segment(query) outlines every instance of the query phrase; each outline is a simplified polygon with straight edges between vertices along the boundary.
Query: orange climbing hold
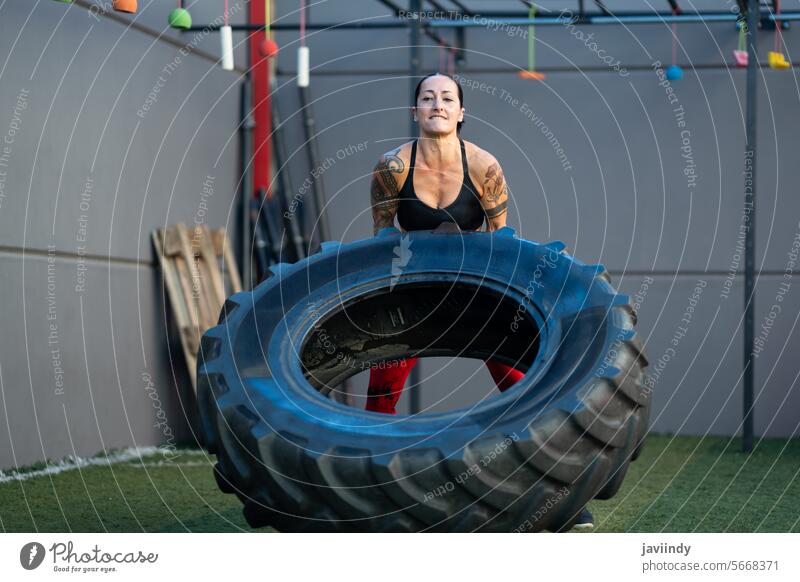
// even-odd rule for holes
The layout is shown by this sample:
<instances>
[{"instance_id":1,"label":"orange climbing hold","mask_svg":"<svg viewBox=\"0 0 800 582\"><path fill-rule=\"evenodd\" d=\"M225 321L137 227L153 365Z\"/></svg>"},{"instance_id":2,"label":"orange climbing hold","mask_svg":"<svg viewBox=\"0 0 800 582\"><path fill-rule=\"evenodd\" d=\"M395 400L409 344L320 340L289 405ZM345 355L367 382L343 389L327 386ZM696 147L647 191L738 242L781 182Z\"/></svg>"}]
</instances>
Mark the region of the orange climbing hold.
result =
<instances>
[{"instance_id":1,"label":"orange climbing hold","mask_svg":"<svg viewBox=\"0 0 800 582\"><path fill-rule=\"evenodd\" d=\"M113 6L114 10L121 12L132 13L136 13L138 8L137 4L137 0L113 0Z\"/></svg>"}]
</instances>

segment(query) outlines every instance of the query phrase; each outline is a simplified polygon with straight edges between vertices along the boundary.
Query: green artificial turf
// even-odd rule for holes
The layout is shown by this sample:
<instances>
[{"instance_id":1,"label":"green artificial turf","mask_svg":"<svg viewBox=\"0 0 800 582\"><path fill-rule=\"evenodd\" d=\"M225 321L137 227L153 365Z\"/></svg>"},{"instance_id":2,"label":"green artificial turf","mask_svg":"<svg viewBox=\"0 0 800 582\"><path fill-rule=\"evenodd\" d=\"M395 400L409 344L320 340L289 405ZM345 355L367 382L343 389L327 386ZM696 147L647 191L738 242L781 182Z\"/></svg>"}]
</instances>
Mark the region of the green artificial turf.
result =
<instances>
[{"instance_id":1,"label":"green artificial turf","mask_svg":"<svg viewBox=\"0 0 800 582\"><path fill-rule=\"evenodd\" d=\"M633 463L618 494L612 499L588 504L595 516L596 532L694 532L800 532L800 440L767 439L758 442L754 454L741 453L739 439L654 436L649 437L641 457ZM91 466L60 473L0 484L0 530L10 532L30 531L51 532L165 532L188 531L214 532L251 531L242 517L241 505L235 496L220 493L212 476L213 459L198 451L183 451L167 461L159 455L110 465Z\"/></svg>"},{"instance_id":2,"label":"green artificial turf","mask_svg":"<svg viewBox=\"0 0 800 582\"><path fill-rule=\"evenodd\" d=\"M631 466L617 495L609 500L590 502L589 507L595 517L595 532L800 532L800 439L761 439L751 454L741 453L741 440L737 438L706 437L702 438L655 435L648 438L642 454Z\"/></svg>"},{"instance_id":3,"label":"green artificial turf","mask_svg":"<svg viewBox=\"0 0 800 582\"><path fill-rule=\"evenodd\" d=\"M80 468L54 475L0 484L0 526L6 531L73 532L182 532L187 531L212 532L251 531L242 515L242 505L235 496L222 494L217 487L212 472L214 458L199 451L179 450L168 457L156 454L133 461Z\"/></svg>"}]
</instances>

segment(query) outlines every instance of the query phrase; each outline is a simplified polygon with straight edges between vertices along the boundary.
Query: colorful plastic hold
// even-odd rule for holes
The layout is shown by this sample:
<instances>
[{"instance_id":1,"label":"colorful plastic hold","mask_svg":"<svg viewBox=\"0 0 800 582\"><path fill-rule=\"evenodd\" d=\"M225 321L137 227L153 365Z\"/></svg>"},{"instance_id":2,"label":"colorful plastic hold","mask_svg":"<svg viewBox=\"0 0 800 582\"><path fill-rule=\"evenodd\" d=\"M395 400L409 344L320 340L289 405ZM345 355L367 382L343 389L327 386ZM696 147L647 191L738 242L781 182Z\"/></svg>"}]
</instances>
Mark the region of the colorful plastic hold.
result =
<instances>
[{"instance_id":1,"label":"colorful plastic hold","mask_svg":"<svg viewBox=\"0 0 800 582\"><path fill-rule=\"evenodd\" d=\"M540 72L532 71L520 71L518 74L519 77L523 79L534 80L545 80L545 74Z\"/></svg>"},{"instance_id":2,"label":"colorful plastic hold","mask_svg":"<svg viewBox=\"0 0 800 582\"><path fill-rule=\"evenodd\" d=\"M791 63L787 61L783 53L772 51L768 52L768 63L770 68L775 69L787 69L791 67Z\"/></svg>"},{"instance_id":3,"label":"colorful plastic hold","mask_svg":"<svg viewBox=\"0 0 800 582\"><path fill-rule=\"evenodd\" d=\"M138 8L137 4L137 0L113 0L113 6L114 10L121 12L132 13L136 13Z\"/></svg>"},{"instance_id":4,"label":"colorful plastic hold","mask_svg":"<svg viewBox=\"0 0 800 582\"><path fill-rule=\"evenodd\" d=\"M747 50L734 50L733 53L735 66L740 68L744 68L748 66L749 59Z\"/></svg>"},{"instance_id":5,"label":"colorful plastic hold","mask_svg":"<svg viewBox=\"0 0 800 582\"><path fill-rule=\"evenodd\" d=\"M72 0L56 0L56 1L64 3L71 3L74 1Z\"/></svg>"},{"instance_id":6,"label":"colorful plastic hold","mask_svg":"<svg viewBox=\"0 0 800 582\"><path fill-rule=\"evenodd\" d=\"M680 66L676 65L672 65L668 67L665 73L668 80L672 81L676 81L681 80L684 74L683 70Z\"/></svg>"},{"instance_id":7,"label":"colorful plastic hold","mask_svg":"<svg viewBox=\"0 0 800 582\"><path fill-rule=\"evenodd\" d=\"M171 11L168 18L169 26L176 29L189 29L192 25L192 20L189 11L183 8L176 8Z\"/></svg>"},{"instance_id":8,"label":"colorful plastic hold","mask_svg":"<svg viewBox=\"0 0 800 582\"><path fill-rule=\"evenodd\" d=\"M279 47L277 43L274 39L268 38L261 43L260 50L262 56L268 59L275 57L279 51Z\"/></svg>"}]
</instances>

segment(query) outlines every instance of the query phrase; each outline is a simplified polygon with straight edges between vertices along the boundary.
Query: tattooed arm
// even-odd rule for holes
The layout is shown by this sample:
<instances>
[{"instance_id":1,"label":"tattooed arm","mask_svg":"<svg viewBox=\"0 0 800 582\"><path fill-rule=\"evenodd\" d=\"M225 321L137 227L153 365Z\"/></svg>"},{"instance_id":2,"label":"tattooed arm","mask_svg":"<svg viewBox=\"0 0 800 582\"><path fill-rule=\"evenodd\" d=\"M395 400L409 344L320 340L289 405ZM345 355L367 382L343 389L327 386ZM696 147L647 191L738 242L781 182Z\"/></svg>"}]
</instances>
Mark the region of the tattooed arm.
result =
<instances>
[{"instance_id":1,"label":"tattooed arm","mask_svg":"<svg viewBox=\"0 0 800 582\"><path fill-rule=\"evenodd\" d=\"M487 231L491 232L506 226L508 196L506 184L502 170L496 159L492 156L488 155L487 165L483 178L483 191L481 203L486 214L488 221Z\"/></svg>"},{"instance_id":2,"label":"tattooed arm","mask_svg":"<svg viewBox=\"0 0 800 582\"><path fill-rule=\"evenodd\" d=\"M405 167L403 162L399 155L400 148L383 155L373 170L371 189L371 204L373 219L373 230L375 235L382 228L393 226L399 202L399 190L397 179L404 171Z\"/></svg>"}]
</instances>

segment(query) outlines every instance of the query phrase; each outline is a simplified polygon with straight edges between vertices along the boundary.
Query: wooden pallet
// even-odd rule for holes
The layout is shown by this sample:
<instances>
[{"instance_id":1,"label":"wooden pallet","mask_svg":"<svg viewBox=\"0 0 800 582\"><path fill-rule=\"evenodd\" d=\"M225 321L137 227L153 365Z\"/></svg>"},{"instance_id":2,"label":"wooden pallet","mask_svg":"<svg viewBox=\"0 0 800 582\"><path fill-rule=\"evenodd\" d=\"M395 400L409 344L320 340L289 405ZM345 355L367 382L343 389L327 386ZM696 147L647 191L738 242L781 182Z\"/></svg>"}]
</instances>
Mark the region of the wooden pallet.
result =
<instances>
[{"instance_id":1,"label":"wooden pallet","mask_svg":"<svg viewBox=\"0 0 800 582\"><path fill-rule=\"evenodd\" d=\"M241 290L241 281L224 228L212 231L205 225L199 225L189 228L182 223L153 231L152 236L170 299L193 389L196 391L196 368L200 339L207 330L217 324L218 318L226 297Z\"/></svg>"}]
</instances>

